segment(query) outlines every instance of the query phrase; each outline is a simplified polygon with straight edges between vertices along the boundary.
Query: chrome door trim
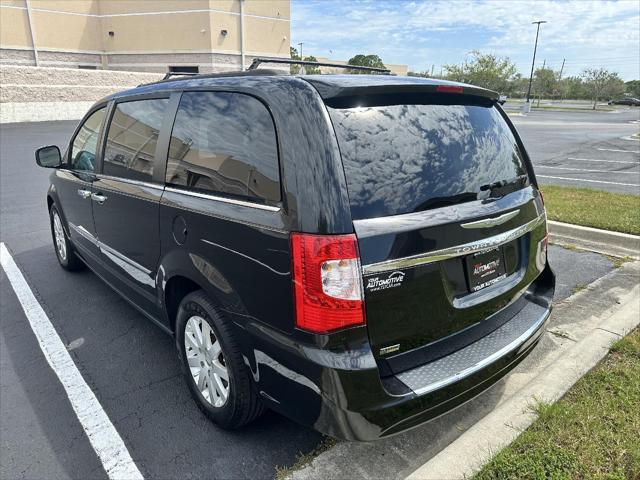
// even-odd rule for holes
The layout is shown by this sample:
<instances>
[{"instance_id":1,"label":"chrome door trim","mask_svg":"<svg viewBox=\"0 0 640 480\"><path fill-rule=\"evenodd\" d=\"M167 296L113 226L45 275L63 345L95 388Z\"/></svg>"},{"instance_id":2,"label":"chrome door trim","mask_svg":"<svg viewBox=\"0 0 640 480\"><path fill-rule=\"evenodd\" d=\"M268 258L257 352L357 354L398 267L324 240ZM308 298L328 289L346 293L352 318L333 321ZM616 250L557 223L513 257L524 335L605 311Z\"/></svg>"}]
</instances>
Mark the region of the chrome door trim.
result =
<instances>
[{"instance_id":1,"label":"chrome door trim","mask_svg":"<svg viewBox=\"0 0 640 480\"><path fill-rule=\"evenodd\" d=\"M546 222L546 214L544 213L534 219L516 228L500 234L477 241L411 256L365 265L362 268L364 275L385 272L391 270L410 268L466 255L497 247L518 238L540 226Z\"/></svg>"},{"instance_id":2,"label":"chrome door trim","mask_svg":"<svg viewBox=\"0 0 640 480\"><path fill-rule=\"evenodd\" d=\"M500 225L517 216L521 209L518 209L499 216L484 219L471 222L464 223L460 225L462 228L469 229L487 228L495 226Z\"/></svg>"},{"instance_id":3,"label":"chrome door trim","mask_svg":"<svg viewBox=\"0 0 640 480\"><path fill-rule=\"evenodd\" d=\"M109 180L116 181L133 185L161 190L165 189L163 185L146 182L137 180L120 177L118 177L102 174L96 174L96 179Z\"/></svg>"},{"instance_id":4,"label":"chrome door trim","mask_svg":"<svg viewBox=\"0 0 640 480\"><path fill-rule=\"evenodd\" d=\"M105 252L114 256L133 267L142 272L150 276L152 272L146 268L114 249L108 246L101 242L98 242L98 245L101 251Z\"/></svg>"},{"instance_id":5,"label":"chrome door trim","mask_svg":"<svg viewBox=\"0 0 640 480\"><path fill-rule=\"evenodd\" d=\"M81 226L77 226L70 222L68 222L69 226L80 235L91 242L93 244L97 246L99 245L99 243L96 237L83 227Z\"/></svg>"},{"instance_id":6,"label":"chrome door trim","mask_svg":"<svg viewBox=\"0 0 640 480\"><path fill-rule=\"evenodd\" d=\"M281 207L268 205L247 201L223 197L180 189L166 186L164 191L168 192L190 196L205 199L212 200L235 205L253 208L267 211L276 212L280 211Z\"/></svg>"}]
</instances>

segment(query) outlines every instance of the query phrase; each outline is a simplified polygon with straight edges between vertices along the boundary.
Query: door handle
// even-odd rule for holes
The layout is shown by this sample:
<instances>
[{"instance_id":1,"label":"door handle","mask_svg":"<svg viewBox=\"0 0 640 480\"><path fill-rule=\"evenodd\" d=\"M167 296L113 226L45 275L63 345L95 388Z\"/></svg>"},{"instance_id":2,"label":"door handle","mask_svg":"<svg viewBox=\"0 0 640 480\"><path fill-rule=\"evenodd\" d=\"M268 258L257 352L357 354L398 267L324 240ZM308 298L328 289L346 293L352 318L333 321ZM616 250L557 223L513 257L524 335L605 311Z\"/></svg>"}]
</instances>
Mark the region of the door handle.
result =
<instances>
[{"instance_id":1,"label":"door handle","mask_svg":"<svg viewBox=\"0 0 640 480\"><path fill-rule=\"evenodd\" d=\"M78 195L85 199L89 198L91 195L91 191L82 189L78 189L77 191Z\"/></svg>"},{"instance_id":2,"label":"door handle","mask_svg":"<svg viewBox=\"0 0 640 480\"><path fill-rule=\"evenodd\" d=\"M91 199L101 205L107 200L107 197L101 194L91 193Z\"/></svg>"}]
</instances>

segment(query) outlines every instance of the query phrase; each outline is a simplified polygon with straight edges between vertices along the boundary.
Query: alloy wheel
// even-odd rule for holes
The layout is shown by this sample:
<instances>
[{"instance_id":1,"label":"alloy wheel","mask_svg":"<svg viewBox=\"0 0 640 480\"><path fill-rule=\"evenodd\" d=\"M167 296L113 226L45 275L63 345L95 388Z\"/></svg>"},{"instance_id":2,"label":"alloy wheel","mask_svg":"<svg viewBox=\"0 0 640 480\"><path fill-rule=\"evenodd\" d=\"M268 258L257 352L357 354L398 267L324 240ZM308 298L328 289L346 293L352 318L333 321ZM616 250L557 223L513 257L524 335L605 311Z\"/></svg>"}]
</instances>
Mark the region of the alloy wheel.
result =
<instances>
[{"instance_id":1,"label":"alloy wheel","mask_svg":"<svg viewBox=\"0 0 640 480\"><path fill-rule=\"evenodd\" d=\"M60 218L57 212L54 211L53 216L53 223L54 237L58 254L63 263L67 258L67 254L66 241L62 225Z\"/></svg>"},{"instance_id":2,"label":"alloy wheel","mask_svg":"<svg viewBox=\"0 0 640 480\"><path fill-rule=\"evenodd\" d=\"M226 402L229 395L230 387L228 371L220 343L208 322L199 316L193 316L186 322L184 339L185 349L189 370L198 389L206 401L215 407L222 407Z\"/></svg>"}]
</instances>

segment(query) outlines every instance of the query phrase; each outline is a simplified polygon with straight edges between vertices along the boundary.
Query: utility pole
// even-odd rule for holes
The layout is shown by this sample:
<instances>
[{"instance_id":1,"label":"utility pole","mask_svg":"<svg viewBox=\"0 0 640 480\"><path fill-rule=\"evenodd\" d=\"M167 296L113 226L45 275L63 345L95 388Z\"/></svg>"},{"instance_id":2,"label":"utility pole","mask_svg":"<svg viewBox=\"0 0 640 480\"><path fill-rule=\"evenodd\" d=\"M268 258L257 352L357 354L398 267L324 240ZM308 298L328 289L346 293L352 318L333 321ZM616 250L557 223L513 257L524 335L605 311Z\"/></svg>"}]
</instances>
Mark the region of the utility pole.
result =
<instances>
[{"instance_id":1,"label":"utility pole","mask_svg":"<svg viewBox=\"0 0 640 480\"><path fill-rule=\"evenodd\" d=\"M432 63L431 72L431 77L433 77L434 71L434 69L435 65L433 64Z\"/></svg>"},{"instance_id":2,"label":"utility pole","mask_svg":"<svg viewBox=\"0 0 640 480\"><path fill-rule=\"evenodd\" d=\"M298 44L300 48L299 52L300 60L303 60L304 58L302 54L302 52L303 42L301 42ZM304 65L300 65L300 74L304 75L305 74L306 74Z\"/></svg>"},{"instance_id":3,"label":"utility pole","mask_svg":"<svg viewBox=\"0 0 640 480\"><path fill-rule=\"evenodd\" d=\"M560 88L560 102L562 102L563 98L562 87L561 89L560 83L562 79L562 76L565 63L566 59L563 58L563 60L559 75L558 84Z\"/></svg>"},{"instance_id":4,"label":"utility pole","mask_svg":"<svg viewBox=\"0 0 640 480\"><path fill-rule=\"evenodd\" d=\"M538 87L538 96L537 107L541 106L540 105L541 93L539 86ZM543 62L542 70L544 70L546 65L546 59L544 59Z\"/></svg>"},{"instance_id":5,"label":"utility pole","mask_svg":"<svg viewBox=\"0 0 640 480\"><path fill-rule=\"evenodd\" d=\"M535 40L531 71L526 100L525 108L528 113L530 106L530 96L531 92L532 80L534 70L536 53L539 34L540 24L548 22L545 21L536 21L531 24L537 24L536 38Z\"/></svg>"}]
</instances>

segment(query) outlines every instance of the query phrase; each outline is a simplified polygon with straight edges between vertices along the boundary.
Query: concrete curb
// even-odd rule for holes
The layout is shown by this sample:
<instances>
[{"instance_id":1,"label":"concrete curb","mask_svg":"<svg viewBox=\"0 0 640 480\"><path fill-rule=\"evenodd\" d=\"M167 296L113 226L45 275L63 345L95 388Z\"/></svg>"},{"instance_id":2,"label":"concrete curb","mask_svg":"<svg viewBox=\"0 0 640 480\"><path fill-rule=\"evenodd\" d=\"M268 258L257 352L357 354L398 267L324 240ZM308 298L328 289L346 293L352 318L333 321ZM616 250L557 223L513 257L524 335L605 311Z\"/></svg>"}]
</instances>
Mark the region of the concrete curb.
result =
<instances>
[{"instance_id":1,"label":"concrete curb","mask_svg":"<svg viewBox=\"0 0 640 480\"><path fill-rule=\"evenodd\" d=\"M640 259L640 236L581 226L554 221L547 221L552 243L565 244L571 244L585 249L618 257L630 257L637 260Z\"/></svg>"},{"instance_id":2,"label":"concrete curb","mask_svg":"<svg viewBox=\"0 0 640 480\"><path fill-rule=\"evenodd\" d=\"M621 298L621 305L606 318L596 326L582 339L563 352L562 357L553 363L512 397L482 419L424 465L407 477L407 480L443 480L468 478L490 461L495 454L508 445L538 417L530 407L537 401L555 402L607 354L612 344L640 324L640 303L638 299L640 287L636 287Z\"/></svg>"}]
</instances>

